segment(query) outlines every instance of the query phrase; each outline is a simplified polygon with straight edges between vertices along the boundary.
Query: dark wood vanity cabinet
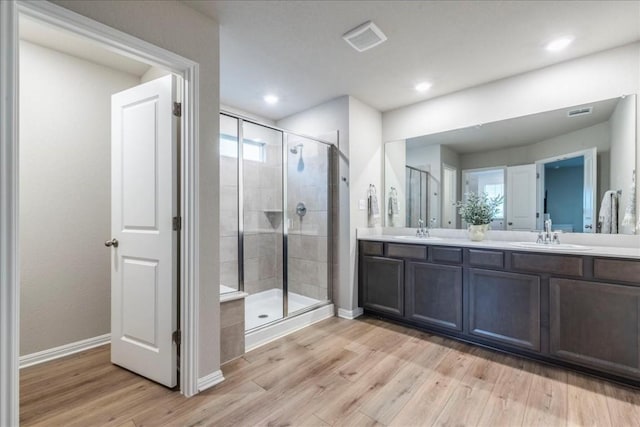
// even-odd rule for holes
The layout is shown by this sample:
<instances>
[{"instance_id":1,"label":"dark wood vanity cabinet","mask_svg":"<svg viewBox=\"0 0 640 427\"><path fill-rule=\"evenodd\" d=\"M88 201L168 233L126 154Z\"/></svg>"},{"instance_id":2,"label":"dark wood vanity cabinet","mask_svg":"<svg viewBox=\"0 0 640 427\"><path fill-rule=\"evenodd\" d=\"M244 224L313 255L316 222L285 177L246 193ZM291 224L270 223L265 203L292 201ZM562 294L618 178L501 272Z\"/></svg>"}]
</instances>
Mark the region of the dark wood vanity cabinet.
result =
<instances>
[{"instance_id":1,"label":"dark wood vanity cabinet","mask_svg":"<svg viewBox=\"0 0 640 427\"><path fill-rule=\"evenodd\" d=\"M640 378L640 287L574 280L551 278L550 283L550 352L554 357L588 367L634 378Z\"/></svg>"},{"instance_id":2,"label":"dark wood vanity cabinet","mask_svg":"<svg viewBox=\"0 0 640 427\"><path fill-rule=\"evenodd\" d=\"M531 275L471 268L469 272L469 333L492 341L533 351L540 351L540 328L541 300L540 277Z\"/></svg>"},{"instance_id":3,"label":"dark wood vanity cabinet","mask_svg":"<svg viewBox=\"0 0 640 427\"><path fill-rule=\"evenodd\" d=\"M640 260L488 249L387 243L361 241L359 246L360 304L367 312L455 338L601 375L640 386Z\"/></svg>"},{"instance_id":4,"label":"dark wood vanity cabinet","mask_svg":"<svg viewBox=\"0 0 640 427\"><path fill-rule=\"evenodd\" d=\"M402 260L376 256L362 256L360 259L360 279L361 283L360 302L361 306L365 309L384 314L390 314L396 316L404 316L404 261Z\"/></svg>"},{"instance_id":5,"label":"dark wood vanity cabinet","mask_svg":"<svg viewBox=\"0 0 640 427\"><path fill-rule=\"evenodd\" d=\"M406 262L405 311L405 318L421 324L458 331L462 330L463 311L462 302L462 267L421 262Z\"/></svg>"}]
</instances>

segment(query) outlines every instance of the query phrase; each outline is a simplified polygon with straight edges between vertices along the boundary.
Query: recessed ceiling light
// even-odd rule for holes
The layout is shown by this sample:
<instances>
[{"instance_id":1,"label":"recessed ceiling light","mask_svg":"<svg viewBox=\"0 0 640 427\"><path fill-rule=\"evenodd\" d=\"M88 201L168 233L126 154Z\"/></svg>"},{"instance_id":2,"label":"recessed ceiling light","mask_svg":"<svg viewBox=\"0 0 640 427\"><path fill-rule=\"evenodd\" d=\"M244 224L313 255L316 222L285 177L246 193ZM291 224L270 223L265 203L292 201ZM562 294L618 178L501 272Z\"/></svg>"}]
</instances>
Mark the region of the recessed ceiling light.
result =
<instances>
[{"instance_id":1,"label":"recessed ceiling light","mask_svg":"<svg viewBox=\"0 0 640 427\"><path fill-rule=\"evenodd\" d=\"M424 92L431 88L432 84L428 82L421 82L415 86L415 90L419 92Z\"/></svg>"},{"instance_id":2,"label":"recessed ceiling light","mask_svg":"<svg viewBox=\"0 0 640 427\"><path fill-rule=\"evenodd\" d=\"M264 96L264 101L267 103L272 105L277 103L279 100L280 99L276 96L271 94Z\"/></svg>"},{"instance_id":3,"label":"recessed ceiling light","mask_svg":"<svg viewBox=\"0 0 640 427\"><path fill-rule=\"evenodd\" d=\"M563 50L567 47L573 42L573 38L571 37L563 37L552 41L545 46L546 50L554 52Z\"/></svg>"}]
</instances>

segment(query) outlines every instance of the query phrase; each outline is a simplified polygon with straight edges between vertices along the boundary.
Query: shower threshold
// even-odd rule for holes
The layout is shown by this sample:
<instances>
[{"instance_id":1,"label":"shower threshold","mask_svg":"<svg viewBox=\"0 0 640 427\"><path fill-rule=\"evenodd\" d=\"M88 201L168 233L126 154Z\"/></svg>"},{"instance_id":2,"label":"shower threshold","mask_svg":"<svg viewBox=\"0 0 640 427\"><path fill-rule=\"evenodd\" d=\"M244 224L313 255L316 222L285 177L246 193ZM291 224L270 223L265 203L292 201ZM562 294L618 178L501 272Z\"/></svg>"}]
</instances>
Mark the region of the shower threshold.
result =
<instances>
[{"instance_id":1,"label":"shower threshold","mask_svg":"<svg viewBox=\"0 0 640 427\"><path fill-rule=\"evenodd\" d=\"M275 321L283 318L283 303L282 305L283 291L280 289L270 289L254 294L250 294L245 300L245 330L249 331ZM297 294L298 293L288 292L288 310L290 314L318 304L322 303L323 301Z\"/></svg>"}]
</instances>

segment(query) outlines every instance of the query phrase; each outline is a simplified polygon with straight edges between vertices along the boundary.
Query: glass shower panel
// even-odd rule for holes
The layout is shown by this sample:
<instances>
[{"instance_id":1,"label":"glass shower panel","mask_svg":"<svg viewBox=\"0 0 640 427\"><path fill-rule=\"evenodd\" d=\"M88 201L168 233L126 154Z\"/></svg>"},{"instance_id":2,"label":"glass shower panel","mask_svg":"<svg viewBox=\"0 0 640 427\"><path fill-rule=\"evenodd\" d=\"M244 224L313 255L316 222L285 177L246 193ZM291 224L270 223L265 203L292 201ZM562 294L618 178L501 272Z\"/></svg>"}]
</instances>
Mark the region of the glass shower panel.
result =
<instances>
[{"instance_id":1,"label":"glass shower panel","mask_svg":"<svg viewBox=\"0 0 640 427\"><path fill-rule=\"evenodd\" d=\"M425 225L428 225L429 208L429 173L425 171L412 167L406 165L406 179L407 187L406 191L407 195L406 208L406 227L418 227L419 218L425 221Z\"/></svg>"},{"instance_id":2,"label":"glass shower panel","mask_svg":"<svg viewBox=\"0 0 640 427\"><path fill-rule=\"evenodd\" d=\"M220 159L220 239L219 243L220 255L220 292L225 293L237 291L239 287L238 213L238 119L220 114L220 133L219 137Z\"/></svg>"},{"instance_id":3,"label":"glass shower panel","mask_svg":"<svg viewBox=\"0 0 640 427\"><path fill-rule=\"evenodd\" d=\"M329 176L330 172L330 146L305 137L287 134L287 223L287 310L288 314L303 310L329 300L329 266L330 194Z\"/></svg>"},{"instance_id":4,"label":"glass shower panel","mask_svg":"<svg viewBox=\"0 0 640 427\"><path fill-rule=\"evenodd\" d=\"M249 294L245 302L245 326L247 331L282 318L283 314L283 201L283 132L274 129L248 122L242 122L242 176L243 182L241 196L243 201L242 224L240 235L242 239L243 253L242 265L244 290Z\"/></svg>"}]
</instances>

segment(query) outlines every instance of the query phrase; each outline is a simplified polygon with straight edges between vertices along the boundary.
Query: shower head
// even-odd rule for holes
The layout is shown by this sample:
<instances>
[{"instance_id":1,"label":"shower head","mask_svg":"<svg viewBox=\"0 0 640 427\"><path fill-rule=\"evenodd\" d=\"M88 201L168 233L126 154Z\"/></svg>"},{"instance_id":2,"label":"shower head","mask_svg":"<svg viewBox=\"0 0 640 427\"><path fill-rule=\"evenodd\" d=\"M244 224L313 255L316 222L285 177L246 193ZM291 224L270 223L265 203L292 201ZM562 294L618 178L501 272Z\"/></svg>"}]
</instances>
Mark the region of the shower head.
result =
<instances>
[{"instance_id":1,"label":"shower head","mask_svg":"<svg viewBox=\"0 0 640 427\"><path fill-rule=\"evenodd\" d=\"M292 154L298 154L299 149L301 153L303 146L303 144L299 144L289 149Z\"/></svg>"}]
</instances>

